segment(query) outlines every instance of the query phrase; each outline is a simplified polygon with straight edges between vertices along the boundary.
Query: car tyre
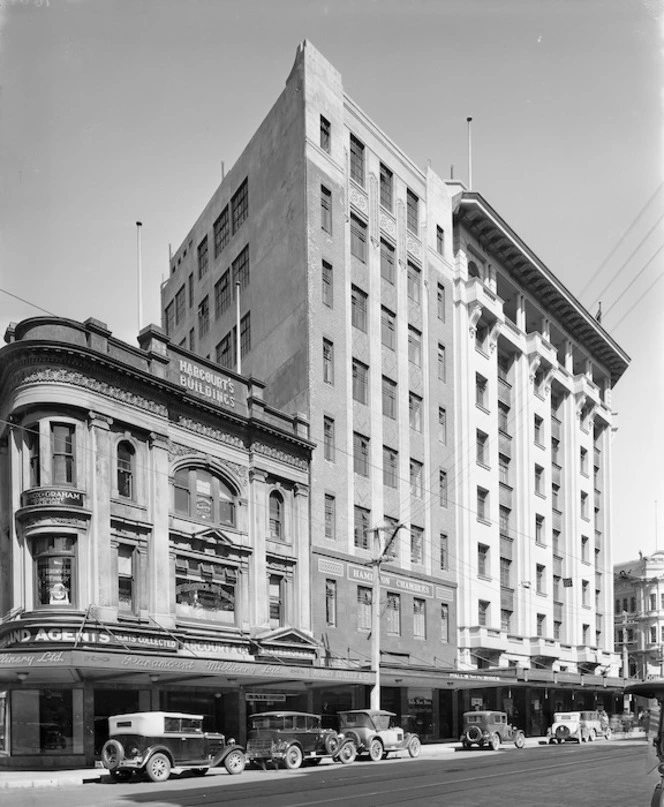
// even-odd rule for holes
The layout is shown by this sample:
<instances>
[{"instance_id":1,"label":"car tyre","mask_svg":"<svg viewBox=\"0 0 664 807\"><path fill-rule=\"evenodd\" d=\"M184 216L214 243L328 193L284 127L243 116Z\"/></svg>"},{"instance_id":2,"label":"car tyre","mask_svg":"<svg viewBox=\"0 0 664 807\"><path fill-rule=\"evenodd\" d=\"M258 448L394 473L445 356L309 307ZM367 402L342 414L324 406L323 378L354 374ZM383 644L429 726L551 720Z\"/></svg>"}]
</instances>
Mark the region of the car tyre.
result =
<instances>
[{"instance_id":1,"label":"car tyre","mask_svg":"<svg viewBox=\"0 0 664 807\"><path fill-rule=\"evenodd\" d=\"M109 739L104 745L102 749L101 756L103 763L108 770L113 771L119 767L124 758L124 750L122 744L118 741L114 739Z\"/></svg>"},{"instance_id":2,"label":"car tyre","mask_svg":"<svg viewBox=\"0 0 664 807\"><path fill-rule=\"evenodd\" d=\"M336 734L326 734L324 741L325 752L330 755L335 756L340 748L341 742L340 737Z\"/></svg>"},{"instance_id":3,"label":"car tyre","mask_svg":"<svg viewBox=\"0 0 664 807\"><path fill-rule=\"evenodd\" d=\"M408 742L407 749L409 754L411 758L415 758L419 756L421 751L421 742L419 738L414 736L410 738Z\"/></svg>"},{"instance_id":4,"label":"car tyre","mask_svg":"<svg viewBox=\"0 0 664 807\"><path fill-rule=\"evenodd\" d=\"M237 775L243 772L246 765L246 758L244 753L239 749L235 749L228 754L224 759L223 763L226 770L230 775Z\"/></svg>"},{"instance_id":5,"label":"car tyre","mask_svg":"<svg viewBox=\"0 0 664 807\"><path fill-rule=\"evenodd\" d=\"M353 742L348 742L343 745L338 753L337 757L341 764L350 764L355 761L357 755L357 751L355 746Z\"/></svg>"},{"instance_id":6,"label":"car tyre","mask_svg":"<svg viewBox=\"0 0 664 807\"><path fill-rule=\"evenodd\" d=\"M490 746L491 750L495 751L499 750L500 746L500 736L496 733L492 733L490 740Z\"/></svg>"},{"instance_id":7,"label":"car tyre","mask_svg":"<svg viewBox=\"0 0 664 807\"><path fill-rule=\"evenodd\" d=\"M525 746L525 735L523 731L517 731L514 738L514 744L517 749L523 749Z\"/></svg>"},{"instance_id":8,"label":"car tyre","mask_svg":"<svg viewBox=\"0 0 664 807\"><path fill-rule=\"evenodd\" d=\"M608 727L604 733L604 736L606 740L611 740L612 736L612 730L609 728Z\"/></svg>"},{"instance_id":9,"label":"car tyre","mask_svg":"<svg viewBox=\"0 0 664 807\"><path fill-rule=\"evenodd\" d=\"M482 734L480 728L477 726L470 726L466 733L467 740L470 742L476 742L481 741Z\"/></svg>"},{"instance_id":10,"label":"car tyre","mask_svg":"<svg viewBox=\"0 0 664 807\"><path fill-rule=\"evenodd\" d=\"M303 754L301 748L296 745L291 745L287 750L283 762L284 767L289 770L296 770L301 767L303 760Z\"/></svg>"},{"instance_id":11,"label":"car tyre","mask_svg":"<svg viewBox=\"0 0 664 807\"><path fill-rule=\"evenodd\" d=\"M592 729L589 733L588 737L588 741L590 742L594 742L596 740L597 736L596 730Z\"/></svg>"},{"instance_id":12,"label":"car tyre","mask_svg":"<svg viewBox=\"0 0 664 807\"><path fill-rule=\"evenodd\" d=\"M383 750L383 744L379 738L373 738L369 745L368 751L371 761L376 762L382 760Z\"/></svg>"},{"instance_id":13,"label":"car tyre","mask_svg":"<svg viewBox=\"0 0 664 807\"><path fill-rule=\"evenodd\" d=\"M154 782L163 782L169 779L171 772L171 763L167 755L163 753L155 753L148 761L145 767L145 771L149 779Z\"/></svg>"}]
</instances>

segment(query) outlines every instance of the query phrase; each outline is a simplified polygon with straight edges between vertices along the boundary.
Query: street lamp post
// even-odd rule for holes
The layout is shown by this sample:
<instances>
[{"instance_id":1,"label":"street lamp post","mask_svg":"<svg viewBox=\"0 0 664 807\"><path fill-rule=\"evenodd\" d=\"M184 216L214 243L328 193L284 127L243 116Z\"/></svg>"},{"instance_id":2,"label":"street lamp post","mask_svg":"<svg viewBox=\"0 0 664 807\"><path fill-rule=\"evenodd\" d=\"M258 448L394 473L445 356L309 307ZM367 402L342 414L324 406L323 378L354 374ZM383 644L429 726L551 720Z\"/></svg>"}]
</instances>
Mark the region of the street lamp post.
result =
<instances>
[{"instance_id":1,"label":"street lamp post","mask_svg":"<svg viewBox=\"0 0 664 807\"><path fill-rule=\"evenodd\" d=\"M374 674L374 684L371 692L370 703L370 709L380 709L380 583L380 566L389 556L390 549L399 530L407 525L399 523L392 531L383 549L380 545L380 528L373 529L376 554L372 561L373 569L372 612L371 641L371 657Z\"/></svg>"}]
</instances>

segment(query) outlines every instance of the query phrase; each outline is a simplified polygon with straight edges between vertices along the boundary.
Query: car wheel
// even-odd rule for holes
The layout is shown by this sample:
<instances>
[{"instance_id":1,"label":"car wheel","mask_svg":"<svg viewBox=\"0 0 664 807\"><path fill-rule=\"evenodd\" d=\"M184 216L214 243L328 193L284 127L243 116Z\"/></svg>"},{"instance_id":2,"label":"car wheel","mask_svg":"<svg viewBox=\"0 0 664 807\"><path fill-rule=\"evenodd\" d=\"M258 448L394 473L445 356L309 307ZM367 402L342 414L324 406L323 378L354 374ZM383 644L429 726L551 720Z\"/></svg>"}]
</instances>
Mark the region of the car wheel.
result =
<instances>
[{"instance_id":1,"label":"car wheel","mask_svg":"<svg viewBox=\"0 0 664 807\"><path fill-rule=\"evenodd\" d=\"M467 729L466 735L468 742L476 742L480 741L482 736L481 729L477 726L472 726Z\"/></svg>"},{"instance_id":2,"label":"car wheel","mask_svg":"<svg viewBox=\"0 0 664 807\"><path fill-rule=\"evenodd\" d=\"M514 744L517 749L523 749L525 746L525 735L523 731L517 731L514 738Z\"/></svg>"},{"instance_id":3,"label":"car wheel","mask_svg":"<svg viewBox=\"0 0 664 807\"><path fill-rule=\"evenodd\" d=\"M119 782L124 782L129 780L132 775L132 770L110 770L109 773L112 780Z\"/></svg>"},{"instance_id":4,"label":"car wheel","mask_svg":"<svg viewBox=\"0 0 664 807\"><path fill-rule=\"evenodd\" d=\"M407 747L408 752L411 758L415 758L419 756L421 751L421 743L419 737L413 736L409 741Z\"/></svg>"},{"instance_id":5,"label":"car wheel","mask_svg":"<svg viewBox=\"0 0 664 807\"><path fill-rule=\"evenodd\" d=\"M500 736L495 732L491 735L490 742L490 746L493 751L499 750L500 746Z\"/></svg>"},{"instance_id":6,"label":"car wheel","mask_svg":"<svg viewBox=\"0 0 664 807\"><path fill-rule=\"evenodd\" d=\"M597 736L596 731L597 730L593 729L589 732L588 739L589 742L593 742L595 741Z\"/></svg>"},{"instance_id":7,"label":"car wheel","mask_svg":"<svg viewBox=\"0 0 664 807\"><path fill-rule=\"evenodd\" d=\"M246 758L244 754L241 750L237 749L230 752L224 759L224 766L227 772L232 775L236 775L243 772L246 764Z\"/></svg>"},{"instance_id":8,"label":"car wheel","mask_svg":"<svg viewBox=\"0 0 664 807\"><path fill-rule=\"evenodd\" d=\"M339 752L337 757L342 764L349 764L355 761L357 754L355 745L351 742L346 742L341 748Z\"/></svg>"},{"instance_id":9,"label":"car wheel","mask_svg":"<svg viewBox=\"0 0 664 807\"><path fill-rule=\"evenodd\" d=\"M209 768L205 767L207 768L192 768L191 771L192 775L200 777L206 775L209 769Z\"/></svg>"},{"instance_id":10,"label":"car wheel","mask_svg":"<svg viewBox=\"0 0 664 807\"><path fill-rule=\"evenodd\" d=\"M568 726L559 726L556 730L555 736L559 743L566 740L570 737L570 732Z\"/></svg>"},{"instance_id":11,"label":"car wheel","mask_svg":"<svg viewBox=\"0 0 664 807\"><path fill-rule=\"evenodd\" d=\"M302 751L298 745L292 745L287 750L283 762L284 767L289 770L295 770L301 767L303 760L303 756Z\"/></svg>"},{"instance_id":12,"label":"car wheel","mask_svg":"<svg viewBox=\"0 0 664 807\"><path fill-rule=\"evenodd\" d=\"M370 759L375 762L382 760L383 750L383 746L381 740L377 738L373 738L370 743L368 751Z\"/></svg>"},{"instance_id":13,"label":"car wheel","mask_svg":"<svg viewBox=\"0 0 664 807\"><path fill-rule=\"evenodd\" d=\"M608 727L604 733L604 736L606 740L611 740L612 736L612 730L609 728Z\"/></svg>"},{"instance_id":14,"label":"car wheel","mask_svg":"<svg viewBox=\"0 0 664 807\"><path fill-rule=\"evenodd\" d=\"M324 741L324 745L326 753L332 756L336 755L340 747L341 741L338 735L330 733L326 735Z\"/></svg>"},{"instance_id":15,"label":"car wheel","mask_svg":"<svg viewBox=\"0 0 664 807\"><path fill-rule=\"evenodd\" d=\"M108 770L113 771L119 767L124 758L124 752L122 744L118 741L110 738L103 746L101 754L102 762Z\"/></svg>"},{"instance_id":16,"label":"car wheel","mask_svg":"<svg viewBox=\"0 0 664 807\"><path fill-rule=\"evenodd\" d=\"M148 761L145 767L145 771L149 779L154 782L162 782L169 779L171 771L171 764L169 759L164 753L155 753Z\"/></svg>"}]
</instances>

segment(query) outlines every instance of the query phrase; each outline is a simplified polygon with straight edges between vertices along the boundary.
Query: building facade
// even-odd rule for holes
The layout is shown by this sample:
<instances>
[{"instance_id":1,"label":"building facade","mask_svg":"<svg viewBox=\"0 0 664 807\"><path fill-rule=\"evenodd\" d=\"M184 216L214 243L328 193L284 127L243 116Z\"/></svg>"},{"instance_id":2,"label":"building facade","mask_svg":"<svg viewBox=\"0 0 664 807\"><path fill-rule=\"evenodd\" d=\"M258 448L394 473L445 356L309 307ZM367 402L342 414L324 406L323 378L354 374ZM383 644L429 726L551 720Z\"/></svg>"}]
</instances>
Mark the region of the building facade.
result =
<instances>
[{"instance_id":1,"label":"building facade","mask_svg":"<svg viewBox=\"0 0 664 807\"><path fill-rule=\"evenodd\" d=\"M310 697L306 685L317 681L318 649L313 637L310 609L309 463L312 447L305 418L285 415L264 402L263 386L171 346L160 328L145 328L138 349L115 339L102 322L36 318L9 328L0 360L0 766L90 765L104 740L108 715L141 709L164 708L205 714L207 727L242 737L246 714L266 685L306 709ZM351 684L363 683L362 672L339 677Z\"/></svg>"},{"instance_id":2,"label":"building facade","mask_svg":"<svg viewBox=\"0 0 664 807\"><path fill-rule=\"evenodd\" d=\"M639 559L615 565L614 572L615 619L614 623L616 651L620 654L623 677L647 679L655 677L664 679L664 551L659 550L648 556L640 555Z\"/></svg>"},{"instance_id":3,"label":"building facade","mask_svg":"<svg viewBox=\"0 0 664 807\"><path fill-rule=\"evenodd\" d=\"M312 626L332 665L368 662L371 601L369 564L398 526L390 558L382 565L380 665L406 673L497 670L511 676L528 669L547 680L617 672L611 624L610 479L611 389L627 367L629 358L479 194L418 167L344 92L342 77L307 41L300 46L284 90L171 259L169 279L162 286L163 325L174 341L225 367L236 367L238 352L243 371L265 379L268 398L286 411L306 413L316 445L311 466ZM412 684L412 698L431 705L440 727L456 720L451 693ZM411 699L405 685L384 696L389 707ZM546 720L542 705L536 722Z\"/></svg>"}]
</instances>

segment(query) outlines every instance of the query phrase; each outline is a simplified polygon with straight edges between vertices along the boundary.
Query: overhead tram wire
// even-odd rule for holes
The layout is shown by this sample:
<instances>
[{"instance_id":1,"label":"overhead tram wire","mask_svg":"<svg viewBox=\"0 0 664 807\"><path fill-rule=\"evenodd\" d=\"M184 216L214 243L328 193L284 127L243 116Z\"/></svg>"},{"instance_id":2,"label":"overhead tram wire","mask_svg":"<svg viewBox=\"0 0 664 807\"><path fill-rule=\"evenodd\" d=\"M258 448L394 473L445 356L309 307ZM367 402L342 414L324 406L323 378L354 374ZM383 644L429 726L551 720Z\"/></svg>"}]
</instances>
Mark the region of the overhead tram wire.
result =
<instances>
[{"instance_id":1,"label":"overhead tram wire","mask_svg":"<svg viewBox=\"0 0 664 807\"><path fill-rule=\"evenodd\" d=\"M651 290L664 276L664 272L657 277L645 291L625 313L621 318L616 324L612 326L612 330L616 330L619 326Z\"/></svg>"},{"instance_id":2,"label":"overhead tram wire","mask_svg":"<svg viewBox=\"0 0 664 807\"><path fill-rule=\"evenodd\" d=\"M629 283L619 296L604 313L605 318L610 312L620 301L622 297L632 286L649 266L664 248L664 242L660 246Z\"/></svg>"},{"instance_id":3,"label":"overhead tram wire","mask_svg":"<svg viewBox=\"0 0 664 807\"><path fill-rule=\"evenodd\" d=\"M663 180L629 226L622 234L613 248L605 258L578 295L579 299L584 294L602 270L637 223L658 194L664 186Z\"/></svg>"},{"instance_id":4,"label":"overhead tram wire","mask_svg":"<svg viewBox=\"0 0 664 807\"><path fill-rule=\"evenodd\" d=\"M54 316L59 316L53 312L38 305L15 294L3 288L0 288L0 292L1 292L15 299L49 315Z\"/></svg>"}]
</instances>

